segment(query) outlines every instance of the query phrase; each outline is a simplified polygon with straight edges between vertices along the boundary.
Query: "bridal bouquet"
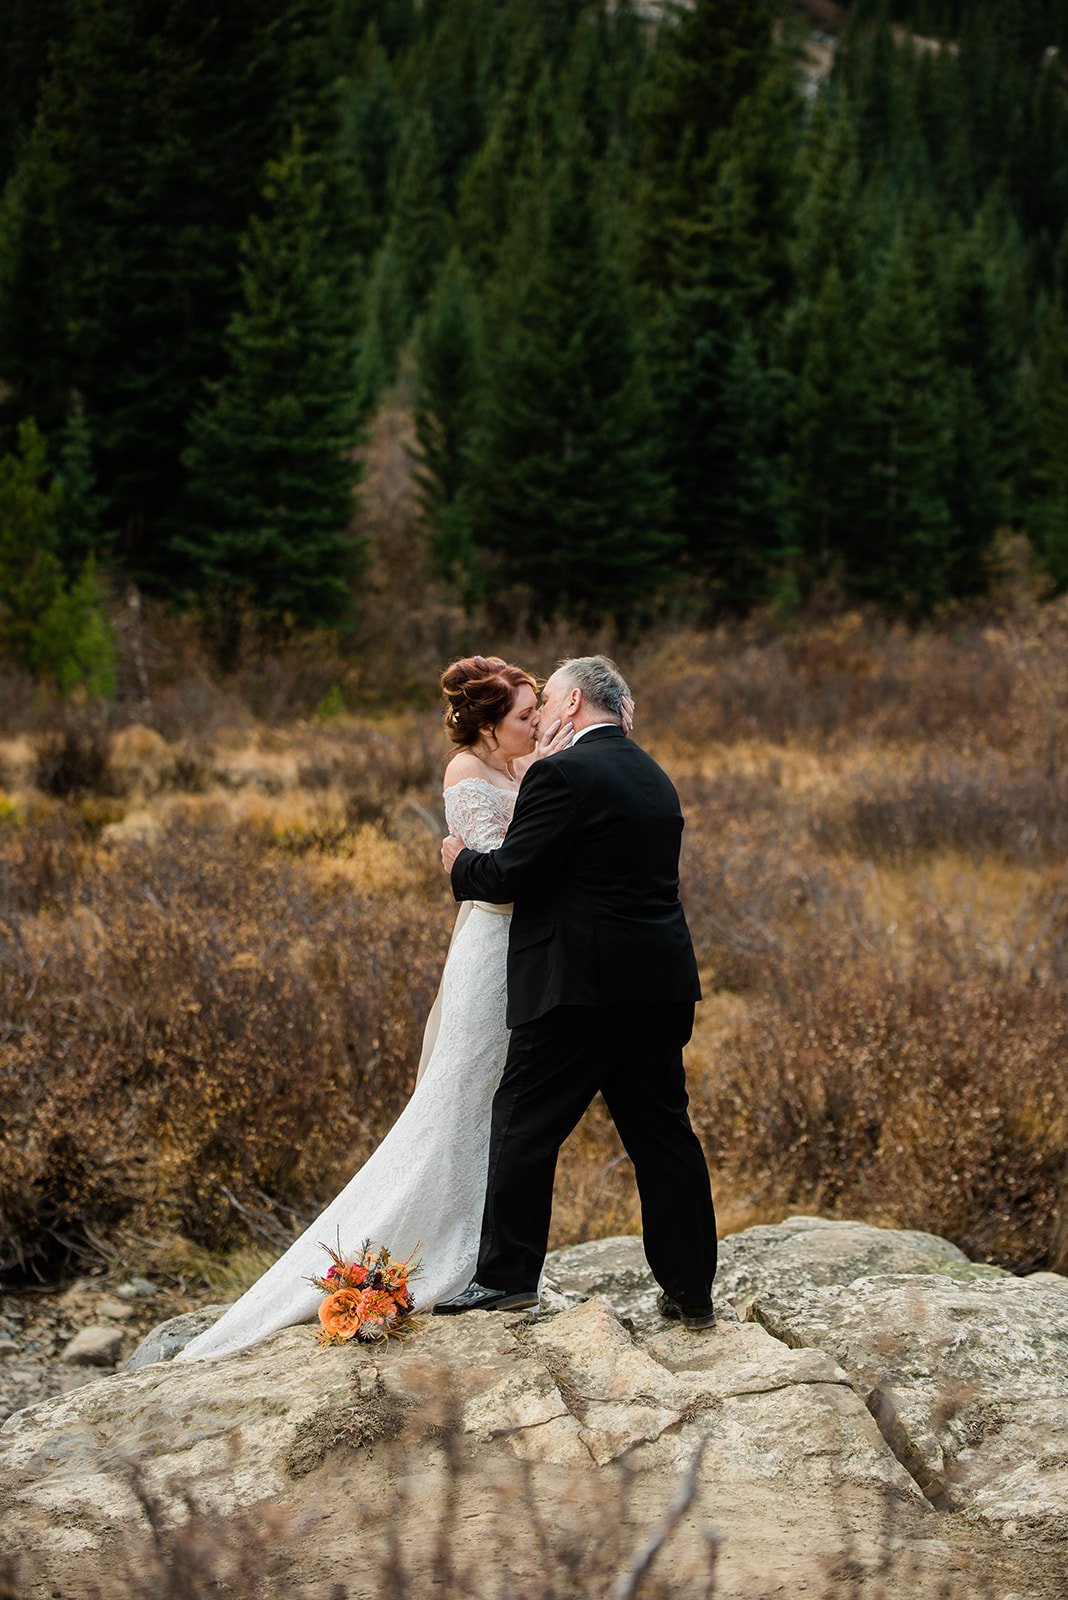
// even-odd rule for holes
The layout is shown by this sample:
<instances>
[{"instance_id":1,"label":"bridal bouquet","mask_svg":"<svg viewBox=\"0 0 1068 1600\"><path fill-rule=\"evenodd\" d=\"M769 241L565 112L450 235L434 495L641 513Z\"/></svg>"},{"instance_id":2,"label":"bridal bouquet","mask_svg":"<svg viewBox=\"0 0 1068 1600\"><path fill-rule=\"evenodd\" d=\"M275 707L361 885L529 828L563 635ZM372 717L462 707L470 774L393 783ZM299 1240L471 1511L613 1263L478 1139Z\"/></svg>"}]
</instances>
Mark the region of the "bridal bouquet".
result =
<instances>
[{"instance_id":1,"label":"bridal bouquet","mask_svg":"<svg viewBox=\"0 0 1068 1600\"><path fill-rule=\"evenodd\" d=\"M339 1238L337 1247L323 1246L331 1260L331 1265L321 1277L314 1276L309 1279L325 1296L317 1314L321 1325L315 1339L323 1347L351 1342L373 1342L392 1336L404 1337L414 1330L411 1315L415 1304L408 1281L418 1273L418 1263L414 1256L402 1261L391 1258L387 1246L374 1246L367 1239L358 1253L349 1260L341 1253Z\"/></svg>"}]
</instances>

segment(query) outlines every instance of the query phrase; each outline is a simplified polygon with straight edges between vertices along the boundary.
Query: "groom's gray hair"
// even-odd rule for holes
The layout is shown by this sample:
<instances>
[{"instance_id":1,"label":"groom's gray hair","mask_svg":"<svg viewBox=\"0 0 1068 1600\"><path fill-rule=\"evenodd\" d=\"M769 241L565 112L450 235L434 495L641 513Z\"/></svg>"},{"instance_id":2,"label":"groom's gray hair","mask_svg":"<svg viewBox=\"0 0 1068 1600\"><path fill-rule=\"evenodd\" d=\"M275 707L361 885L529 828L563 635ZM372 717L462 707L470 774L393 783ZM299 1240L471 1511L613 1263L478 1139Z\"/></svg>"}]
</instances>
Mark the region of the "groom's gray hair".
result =
<instances>
[{"instance_id":1,"label":"groom's gray hair","mask_svg":"<svg viewBox=\"0 0 1068 1600\"><path fill-rule=\"evenodd\" d=\"M589 708L603 711L614 718L621 717L622 697L629 694L628 685L612 660L602 655L566 659L558 664L557 671L563 674L569 687L580 690Z\"/></svg>"}]
</instances>

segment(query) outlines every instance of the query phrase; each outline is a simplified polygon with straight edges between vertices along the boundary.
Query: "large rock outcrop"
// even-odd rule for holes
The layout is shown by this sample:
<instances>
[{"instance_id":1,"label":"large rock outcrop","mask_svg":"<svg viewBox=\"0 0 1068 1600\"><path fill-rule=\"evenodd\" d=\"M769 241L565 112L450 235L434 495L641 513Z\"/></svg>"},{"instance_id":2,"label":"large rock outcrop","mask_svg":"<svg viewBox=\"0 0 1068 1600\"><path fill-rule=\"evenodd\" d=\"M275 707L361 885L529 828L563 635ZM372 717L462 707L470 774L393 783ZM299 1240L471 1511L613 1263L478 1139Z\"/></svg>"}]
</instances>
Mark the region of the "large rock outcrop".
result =
<instances>
[{"instance_id":1,"label":"large rock outcrop","mask_svg":"<svg viewBox=\"0 0 1068 1600\"><path fill-rule=\"evenodd\" d=\"M849 1582L848 1593L896 1597L1056 1594L1068 1497L1064 1428L1068 1391L1068 1281L1047 1274L1034 1283L971 1266L945 1241L853 1225L796 1219L724 1240L720 1323L708 1333L691 1333L658 1318L639 1240L617 1239L571 1248L550 1259L545 1315L429 1319L410 1342L320 1351L306 1328L286 1330L250 1351L217 1363L143 1364L12 1416L0 1436L0 1524L37 1572L30 1594L81 1600L77 1572L107 1572L143 1516L138 1489L180 1523L189 1490L204 1515L225 1521L268 1502L289 1514L282 1568L264 1594L329 1594L337 1554L358 1531L367 1551L344 1592L378 1594L385 1579L375 1560L401 1561L414 1584L440 1583L439 1517L451 1528L449 1592L558 1594L539 1573L566 1574L580 1557L588 1593L607 1591L691 1471L694 1497L658 1561L672 1578L663 1592L698 1592L717 1535L716 1595L750 1599ZM172 1324L145 1342L149 1357L191 1335Z\"/></svg>"},{"instance_id":2,"label":"large rock outcrop","mask_svg":"<svg viewBox=\"0 0 1068 1600\"><path fill-rule=\"evenodd\" d=\"M933 1275L923 1278L897 1274L797 1294L789 1303L769 1296L755 1301L752 1314L776 1337L796 1347L817 1346L840 1361L899 1459L931 1501L1003 1523L1068 1519L1068 1284L1030 1283L1009 1277L1000 1281L966 1283Z\"/></svg>"}]
</instances>

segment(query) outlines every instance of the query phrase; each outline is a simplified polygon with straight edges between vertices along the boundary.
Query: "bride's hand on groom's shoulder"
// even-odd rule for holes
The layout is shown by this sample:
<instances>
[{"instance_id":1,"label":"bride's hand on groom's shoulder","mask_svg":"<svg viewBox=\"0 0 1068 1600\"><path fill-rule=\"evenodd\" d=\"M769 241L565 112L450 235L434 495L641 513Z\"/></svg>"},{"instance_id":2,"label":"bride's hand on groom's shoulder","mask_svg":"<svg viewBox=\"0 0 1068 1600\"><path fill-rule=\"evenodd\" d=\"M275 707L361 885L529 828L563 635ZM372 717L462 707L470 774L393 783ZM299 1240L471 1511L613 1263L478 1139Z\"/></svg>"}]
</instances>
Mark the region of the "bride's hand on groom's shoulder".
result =
<instances>
[{"instance_id":1,"label":"bride's hand on groom's shoulder","mask_svg":"<svg viewBox=\"0 0 1068 1600\"><path fill-rule=\"evenodd\" d=\"M629 736L633 730L635 707L635 703L631 695L622 695L621 700L621 724L625 735Z\"/></svg>"},{"instance_id":2,"label":"bride's hand on groom's shoulder","mask_svg":"<svg viewBox=\"0 0 1068 1600\"><path fill-rule=\"evenodd\" d=\"M446 873L451 874L451 870L463 846L462 841L454 835L450 834L442 840L441 851L441 856L443 867Z\"/></svg>"}]
</instances>

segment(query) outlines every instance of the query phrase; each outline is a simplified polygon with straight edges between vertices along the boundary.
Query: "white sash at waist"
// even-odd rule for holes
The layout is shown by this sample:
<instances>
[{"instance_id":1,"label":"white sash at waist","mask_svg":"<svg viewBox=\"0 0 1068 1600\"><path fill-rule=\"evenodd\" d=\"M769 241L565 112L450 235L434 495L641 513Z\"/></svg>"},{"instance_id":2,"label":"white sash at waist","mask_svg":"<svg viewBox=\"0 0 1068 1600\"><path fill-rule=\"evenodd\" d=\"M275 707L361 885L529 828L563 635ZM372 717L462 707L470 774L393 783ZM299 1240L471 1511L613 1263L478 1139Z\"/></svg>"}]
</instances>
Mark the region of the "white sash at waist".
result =
<instances>
[{"instance_id":1,"label":"white sash at waist","mask_svg":"<svg viewBox=\"0 0 1068 1600\"><path fill-rule=\"evenodd\" d=\"M494 914L505 915L511 915L514 908L514 903L495 904L476 900L470 903L480 910Z\"/></svg>"}]
</instances>

